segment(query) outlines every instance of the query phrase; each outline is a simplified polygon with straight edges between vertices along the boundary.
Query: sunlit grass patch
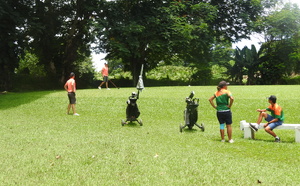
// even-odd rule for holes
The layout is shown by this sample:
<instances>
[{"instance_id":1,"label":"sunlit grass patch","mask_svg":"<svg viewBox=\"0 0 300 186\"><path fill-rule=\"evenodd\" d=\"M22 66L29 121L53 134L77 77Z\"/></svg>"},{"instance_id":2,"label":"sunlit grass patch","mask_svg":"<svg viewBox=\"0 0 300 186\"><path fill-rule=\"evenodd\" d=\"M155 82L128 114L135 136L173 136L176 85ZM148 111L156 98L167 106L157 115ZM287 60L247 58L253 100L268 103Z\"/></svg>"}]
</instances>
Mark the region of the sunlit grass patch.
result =
<instances>
[{"instance_id":1,"label":"sunlit grass patch","mask_svg":"<svg viewBox=\"0 0 300 186\"><path fill-rule=\"evenodd\" d=\"M0 184L5 185L124 185L212 185L220 184L227 185L255 185L259 179L265 185L296 185L300 183L298 161L300 145L294 142L294 130L276 130L283 142L275 145L272 137L261 129L256 135L256 140L243 139L243 132L239 130L239 121L244 120L255 122L257 117L256 108L266 108L268 104L266 97L274 93L278 98L278 103L283 107L286 117L286 123L299 123L300 119L297 109L299 104L298 93L298 86L228 86L235 98L233 109L233 135L235 143L220 143L219 128L214 109L210 106L208 99L216 90L215 86L199 86L197 87L149 87L141 93L138 103L144 126L136 124L121 126L121 119L125 119L126 102L128 97L135 88L126 88L106 90L91 89L77 91L77 110L80 116L65 115L68 101L65 91L51 91L20 93L10 93L0 96L0 115L1 119L0 132L1 159L0 176ZM192 89L196 92L195 96L200 98L199 115L198 122L206 125L205 133L195 127L192 131L186 130L182 133L179 132L179 124L183 122L183 111L185 107L185 99Z\"/></svg>"}]
</instances>

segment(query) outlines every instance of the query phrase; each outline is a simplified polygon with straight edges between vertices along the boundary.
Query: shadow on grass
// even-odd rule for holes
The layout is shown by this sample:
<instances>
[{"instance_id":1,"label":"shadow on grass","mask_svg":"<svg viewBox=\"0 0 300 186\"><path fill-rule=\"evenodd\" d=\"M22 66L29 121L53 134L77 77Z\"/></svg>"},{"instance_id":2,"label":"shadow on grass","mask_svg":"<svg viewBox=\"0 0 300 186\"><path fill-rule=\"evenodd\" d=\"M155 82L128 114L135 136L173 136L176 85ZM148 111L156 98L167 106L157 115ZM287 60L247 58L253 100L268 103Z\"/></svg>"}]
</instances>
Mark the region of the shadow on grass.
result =
<instances>
[{"instance_id":1,"label":"shadow on grass","mask_svg":"<svg viewBox=\"0 0 300 186\"><path fill-rule=\"evenodd\" d=\"M276 143L278 142L274 142L274 140L270 140L260 139L248 139L252 141L263 142L272 143ZM281 142L278 143L289 143L290 144L291 143L295 143L295 141L282 141L282 140L281 138Z\"/></svg>"},{"instance_id":2,"label":"shadow on grass","mask_svg":"<svg viewBox=\"0 0 300 186\"><path fill-rule=\"evenodd\" d=\"M12 108L17 107L21 105L29 103L41 98L50 93L46 91L38 91L40 92L35 92L17 93L13 93L9 92L4 94L0 94L0 110L3 110Z\"/></svg>"},{"instance_id":3,"label":"shadow on grass","mask_svg":"<svg viewBox=\"0 0 300 186\"><path fill-rule=\"evenodd\" d=\"M143 126L139 126L141 125L137 122L128 122L128 124L126 124L122 127L127 127L125 126L129 127L138 128Z\"/></svg>"},{"instance_id":4,"label":"shadow on grass","mask_svg":"<svg viewBox=\"0 0 300 186\"><path fill-rule=\"evenodd\" d=\"M189 133L202 132L202 130L200 129L192 128L194 129L185 128L184 127L183 132Z\"/></svg>"}]
</instances>

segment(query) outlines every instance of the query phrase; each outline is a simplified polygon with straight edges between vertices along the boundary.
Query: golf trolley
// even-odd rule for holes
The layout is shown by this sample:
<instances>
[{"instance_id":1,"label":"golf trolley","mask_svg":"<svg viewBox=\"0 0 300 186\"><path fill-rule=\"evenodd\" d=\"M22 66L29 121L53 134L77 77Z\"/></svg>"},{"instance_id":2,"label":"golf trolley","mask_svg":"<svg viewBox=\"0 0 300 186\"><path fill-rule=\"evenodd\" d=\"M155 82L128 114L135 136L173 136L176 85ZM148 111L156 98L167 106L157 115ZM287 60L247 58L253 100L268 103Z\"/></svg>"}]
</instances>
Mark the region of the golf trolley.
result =
<instances>
[{"instance_id":1,"label":"golf trolley","mask_svg":"<svg viewBox=\"0 0 300 186\"><path fill-rule=\"evenodd\" d=\"M136 103L139 98L139 93L144 89L144 85L142 77L143 73L143 63L141 66L141 71L140 73L138 82L136 87L138 91L138 93L134 92L132 92L131 97L130 95L127 102L126 115L126 121L124 120L121 121L122 126L124 126L126 124L131 123L135 121L137 121L140 125L141 127L143 124L142 119L138 119L139 115L140 115L140 111L139 111L137 103Z\"/></svg>"},{"instance_id":2,"label":"golf trolley","mask_svg":"<svg viewBox=\"0 0 300 186\"><path fill-rule=\"evenodd\" d=\"M140 111L139 111L137 103L136 103L139 98L139 90L138 93L134 92L132 92L131 97L130 95L127 102L126 115L126 121L124 120L121 121L122 126L126 125L124 124L132 123L133 121L137 121L140 125L141 126L143 125L142 120L143 119L138 119L139 115L140 115Z\"/></svg>"},{"instance_id":3,"label":"golf trolley","mask_svg":"<svg viewBox=\"0 0 300 186\"><path fill-rule=\"evenodd\" d=\"M195 125L201 129L203 132L205 129L204 125L202 122L201 125L197 124L198 114L199 98L193 98L195 93L192 91L189 96L189 97L186 98L186 101L187 105L185 110L184 111L184 118L185 124L183 127L180 123L180 132L182 132L185 127L188 126L189 129L192 129L194 125Z\"/></svg>"}]
</instances>

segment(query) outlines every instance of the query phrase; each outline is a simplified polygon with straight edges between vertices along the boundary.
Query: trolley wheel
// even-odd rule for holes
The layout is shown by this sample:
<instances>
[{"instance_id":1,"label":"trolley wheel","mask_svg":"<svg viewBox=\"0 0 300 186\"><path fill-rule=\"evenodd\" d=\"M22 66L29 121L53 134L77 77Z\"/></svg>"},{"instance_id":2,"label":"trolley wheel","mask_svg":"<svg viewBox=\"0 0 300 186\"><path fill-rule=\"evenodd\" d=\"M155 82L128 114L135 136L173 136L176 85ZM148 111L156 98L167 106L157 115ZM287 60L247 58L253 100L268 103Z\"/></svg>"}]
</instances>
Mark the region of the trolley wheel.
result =
<instances>
[{"instance_id":1,"label":"trolley wheel","mask_svg":"<svg viewBox=\"0 0 300 186\"><path fill-rule=\"evenodd\" d=\"M201 123L201 129L203 133L205 130L205 128L204 123Z\"/></svg>"},{"instance_id":2,"label":"trolley wheel","mask_svg":"<svg viewBox=\"0 0 300 186\"><path fill-rule=\"evenodd\" d=\"M139 122L140 126L144 126L143 125L142 119L139 119L138 124Z\"/></svg>"},{"instance_id":3,"label":"trolley wheel","mask_svg":"<svg viewBox=\"0 0 300 186\"><path fill-rule=\"evenodd\" d=\"M183 128L181 124L180 123L179 128L180 132L184 131L183 130Z\"/></svg>"},{"instance_id":4,"label":"trolley wheel","mask_svg":"<svg viewBox=\"0 0 300 186\"><path fill-rule=\"evenodd\" d=\"M126 124L125 120L122 119L121 121L121 125L124 126Z\"/></svg>"}]
</instances>

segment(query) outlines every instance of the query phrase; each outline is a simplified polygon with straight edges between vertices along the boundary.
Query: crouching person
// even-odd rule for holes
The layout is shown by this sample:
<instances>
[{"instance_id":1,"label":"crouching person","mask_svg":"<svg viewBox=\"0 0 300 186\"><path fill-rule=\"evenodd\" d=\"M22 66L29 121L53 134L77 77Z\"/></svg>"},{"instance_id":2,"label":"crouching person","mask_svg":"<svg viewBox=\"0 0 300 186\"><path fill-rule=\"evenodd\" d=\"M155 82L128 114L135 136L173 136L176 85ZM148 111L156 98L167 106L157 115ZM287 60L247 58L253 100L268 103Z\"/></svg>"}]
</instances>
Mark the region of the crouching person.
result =
<instances>
[{"instance_id":1,"label":"crouching person","mask_svg":"<svg viewBox=\"0 0 300 186\"><path fill-rule=\"evenodd\" d=\"M256 133L259 128L263 118L268 122L264 125L264 130L275 138L275 142L280 142L280 137L279 137L274 133L273 129L277 127L278 126L282 125L282 124L284 120L284 113L282 109L276 102L277 99L276 96L272 95L268 98L268 100L270 104L268 108L264 109L257 109L258 113L259 111L259 116L257 122L257 124L253 124L249 123L251 129L255 131ZM265 111L270 111L271 113L271 115L270 115Z\"/></svg>"}]
</instances>

